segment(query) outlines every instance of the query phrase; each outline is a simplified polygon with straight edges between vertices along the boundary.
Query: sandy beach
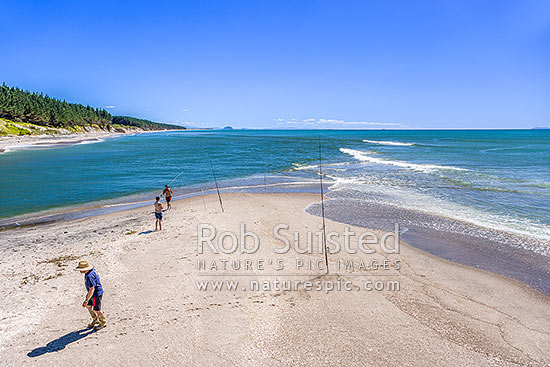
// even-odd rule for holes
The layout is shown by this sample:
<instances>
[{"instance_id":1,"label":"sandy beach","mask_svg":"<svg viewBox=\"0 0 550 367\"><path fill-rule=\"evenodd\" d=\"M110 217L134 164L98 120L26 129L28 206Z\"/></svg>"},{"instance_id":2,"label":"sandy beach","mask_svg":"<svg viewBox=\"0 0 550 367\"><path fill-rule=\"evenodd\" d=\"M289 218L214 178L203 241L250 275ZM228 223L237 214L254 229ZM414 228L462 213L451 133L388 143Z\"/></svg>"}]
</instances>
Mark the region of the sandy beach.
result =
<instances>
[{"instance_id":1,"label":"sandy beach","mask_svg":"<svg viewBox=\"0 0 550 367\"><path fill-rule=\"evenodd\" d=\"M122 135L122 133L98 132L91 132L87 133L75 133L64 135L28 135L16 136L0 137L0 154L4 152L8 151L32 148L48 147L79 144L80 143L99 141L103 139Z\"/></svg>"},{"instance_id":2,"label":"sandy beach","mask_svg":"<svg viewBox=\"0 0 550 367\"><path fill-rule=\"evenodd\" d=\"M58 146L65 146L98 142L108 138L112 138L124 135L128 135L163 132L168 130L142 130L131 127L126 127L127 132L120 132L94 131L83 133L73 133L49 135L34 135L6 136L0 137L0 154L10 151L28 149L38 149L42 147L52 148ZM173 132L190 131L201 131L206 129L197 129L169 130Z\"/></svg>"},{"instance_id":3,"label":"sandy beach","mask_svg":"<svg viewBox=\"0 0 550 367\"><path fill-rule=\"evenodd\" d=\"M272 227L287 222L292 230L304 236L307 231L318 231L321 219L306 213L304 209L319 198L310 194L227 194L222 197L225 211L221 213L217 197L212 195L175 201L173 210L165 212L164 231L154 232L152 207L1 232L0 297L0 361L3 366L36 365L155 365L278 366L336 365L359 366L544 366L550 363L550 298L517 281L440 259L402 243L399 254L330 254L330 275L314 268L291 269L299 258L304 264L323 262L322 254L298 254L294 248L285 254L274 256L275 239ZM241 223L260 237L261 245L255 254L198 253L198 223L208 223L220 231L238 232ZM80 258L88 258L100 274L105 290L103 305L109 326L97 332L85 329L89 315L80 305L85 293L82 276L73 270ZM294 281L353 282L353 290L251 290L251 282L271 281L277 277ZM374 260L401 263L399 269L391 268L387 273L337 269L337 264ZM197 281L231 279L241 282L235 290L200 290ZM399 281L399 290L366 290L361 288L367 279L383 284L389 278ZM235 271L221 268L222 260L246 259L251 261L252 269ZM278 273L267 263L275 257L289 266ZM327 231L344 232L346 224L327 221ZM217 268L198 269L200 260L217 263ZM366 229L350 227L358 233ZM264 269L257 264L264 259Z\"/></svg>"}]
</instances>

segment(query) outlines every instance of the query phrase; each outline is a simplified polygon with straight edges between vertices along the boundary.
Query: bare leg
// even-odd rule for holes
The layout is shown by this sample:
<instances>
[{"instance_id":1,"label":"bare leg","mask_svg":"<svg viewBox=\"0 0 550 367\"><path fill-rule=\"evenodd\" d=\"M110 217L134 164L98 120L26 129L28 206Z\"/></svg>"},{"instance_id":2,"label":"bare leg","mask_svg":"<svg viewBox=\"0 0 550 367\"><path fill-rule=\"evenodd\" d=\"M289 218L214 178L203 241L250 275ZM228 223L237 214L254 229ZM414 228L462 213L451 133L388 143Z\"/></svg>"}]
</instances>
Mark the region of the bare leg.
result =
<instances>
[{"instance_id":1,"label":"bare leg","mask_svg":"<svg viewBox=\"0 0 550 367\"><path fill-rule=\"evenodd\" d=\"M159 230L158 229L159 220L157 219L156 218L155 225L155 231Z\"/></svg>"},{"instance_id":2,"label":"bare leg","mask_svg":"<svg viewBox=\"0 0 550 367\"><path fill-rule=\"evenodd\" d=\"M157 221L159 222L159 230L162 230L162 220Z\"/></svg>"}]
</instances>

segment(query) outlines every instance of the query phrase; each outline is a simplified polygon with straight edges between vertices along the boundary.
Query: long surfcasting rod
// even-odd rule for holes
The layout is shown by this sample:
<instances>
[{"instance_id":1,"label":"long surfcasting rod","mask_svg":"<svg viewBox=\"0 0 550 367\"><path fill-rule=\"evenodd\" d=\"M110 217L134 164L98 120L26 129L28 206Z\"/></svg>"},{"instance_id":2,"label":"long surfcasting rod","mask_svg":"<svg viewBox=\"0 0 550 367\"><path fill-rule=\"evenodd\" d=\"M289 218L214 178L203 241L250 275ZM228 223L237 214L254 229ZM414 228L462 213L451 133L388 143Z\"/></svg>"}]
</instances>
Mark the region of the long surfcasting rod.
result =
<instances>
[{"instance_id":1,"label":"long surfcasting rod","mask_svg":"<svg viewBox=\"0 0 550 367\"><path fill-rule=\"evenodd\" d=\"M221 196L214 169L210 155L208 155L212 173L216 188L219 201L221 207L221 211L224 212L224 209Z\"/></svg>"},{"instance_id":2,"label":"long surfcasting rod","mask_svg":"<svg viewBox=\"0 0 550 367\"><path fill-rule=\"evenodd\" d=\"M322 166L322 159L321 142L321 138L319 135L319 164L320 186L321 205L322 219L323 240L324 244L324 253L326 269L326 274L330 273L329 272L328 261L328 253L326 239L326 226L325 221L324 198L323 181Z\"/></svg>"}]
</instances>

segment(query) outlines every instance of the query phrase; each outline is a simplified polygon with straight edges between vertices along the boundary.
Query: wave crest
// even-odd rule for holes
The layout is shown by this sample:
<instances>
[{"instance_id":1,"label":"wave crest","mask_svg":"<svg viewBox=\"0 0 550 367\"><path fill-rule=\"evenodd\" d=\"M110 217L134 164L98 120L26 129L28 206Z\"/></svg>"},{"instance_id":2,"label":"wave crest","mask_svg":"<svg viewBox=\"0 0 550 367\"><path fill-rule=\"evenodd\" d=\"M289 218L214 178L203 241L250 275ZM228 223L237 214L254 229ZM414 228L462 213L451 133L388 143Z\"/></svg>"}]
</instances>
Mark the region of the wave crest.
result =
<instances>
[{"instance_id":1,"label":"wave crest","mask_svg":"<svg viewBox=\"0 0 550 367\"><path fill-rule=\"evenodd\" d=\"M408 143L400 142L386 141L368 140L364 140L362 141L367 143L374 144L382 145L399 146L413 146L417 144L415 143Z\"/></svg>"},{"instance_id":2,"label":"wave crest","mask_svg":"<svg viewBox=\"0 0 550 367\"><path fill-rule=\"evenodd\" d=\"M467 171L467 169L451 166L445 166L429 164L418 164L402 161L391 160L373 157L370 156L363 152L351 149L343 148L338 149L343 153L348 154L358 160L377 164L390 165L410 169L416 171L428 172L432 172L435 170L448 170Z\"/></svg>"}]
</instances>

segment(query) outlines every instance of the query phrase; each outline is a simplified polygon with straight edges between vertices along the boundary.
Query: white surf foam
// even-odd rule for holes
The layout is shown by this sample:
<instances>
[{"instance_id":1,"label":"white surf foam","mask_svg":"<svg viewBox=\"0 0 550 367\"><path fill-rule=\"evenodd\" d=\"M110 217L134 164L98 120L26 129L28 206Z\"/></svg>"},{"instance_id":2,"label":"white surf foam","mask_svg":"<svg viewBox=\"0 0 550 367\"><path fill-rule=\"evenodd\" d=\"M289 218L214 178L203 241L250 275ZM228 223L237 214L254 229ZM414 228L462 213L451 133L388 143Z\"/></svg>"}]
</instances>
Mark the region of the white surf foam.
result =
<instances>
[{"instance_id":1,"label":"white surf foam","mask_svg":"<svg viewBox=\"0 0 550 367\"><path fill-rule=\"evenodd\" d=\"M382 145L399 146L412 146L416 144L414 143L395 142L393 141L384 141L368 140L364 140L362 141L367 143L374 144Z\"/></svg>"},{"instance_id":2,"label":"white surf foam","mask_svg":"<svg viewBox=\"0 0 550 367\"><path fill-rule=\"evenodd\" d=\"M104 139L98 138L94 138L96 139L84 140L75 144L76 145L80 145L91 144L103 142L106 140Z\"/></svg>"},{"instance_id":3,"label":"white surf foam","mask_svg":"<svg viewBox=\"0 0 550 367\"><path fill-rule=\"evenodd\" d=\"M428 172L432 172L436 170L449 170L466 171L466 169L452 166L445 166L429 164L417 164L403 161L391 160L380 158L372 157L363 152L351 149L344 148L340 148L341 152L352 156L356 159L362 161L378 164L389 165L410 169L415 171Z\"/></svg>"},{"instance_id":4,"label":"white surf foam","mask_svg":"<svg viewBox=\"0 0 550 367\"><path fill-rule=\"evenodd\" d=\"M377 197L376 202L379 203L427 213L454 219L481 227L521 236L527 239L531 238L541 242L526 241L520 244L512 243L516 247L520 247L550 257L550 228L534 221L523 218L517 218L504 213L499 214L487 212L460 204L451 202L428 194L404 188L390 187L380 184L369 183L358 177L332 177L334 184L330 187L331 191L350 189L373 194ZM501 239L505 243L509 242L505 239ZM477 233L469 233L475 235Z\"/></svg>"},{"instance_id":5,"label":"white surf foam","mask_svg":"<svg viewBox=\"0 0 550 367\"><path fill-rule=\"evenodd\" d=\"M53 144L20 144L16 145L5 146L3 154L4 153L13 152L23 150L42 150L51 149L62 146L66 146L67 145Z\"/></svg>"},{"instance_id":6,"label":"white surf foam","mask_svg":"<svg viewBox=\"0 0 550 367\"><path fill-rule=\"evenodd\" d=\"M307 165L299 163L292 163L292 170L298 171L303 170L317 170L319 169L319 165ZM348 162L344 162L340 163L336 163L322 164L322 167L326 167L341 166L349 164Z\"/></svg>"},{"instance_id":7,"label":"white surf foam","mask_svg":"<svg viewBox=\"0 0 550 367\"><path fill-rule=\"evenodd\" d=\"M23 144L9 145L4 147L3 153L13 152L17 151L26 150L45 150L50 149L63 148L77 145L81 145L99 143L106 141L104 138L93 138L79 141L58 141L50 143L42 143L38 142L33 144ZM115 135L111 137L116 137Z\"/></svg>"}]
</instances>

